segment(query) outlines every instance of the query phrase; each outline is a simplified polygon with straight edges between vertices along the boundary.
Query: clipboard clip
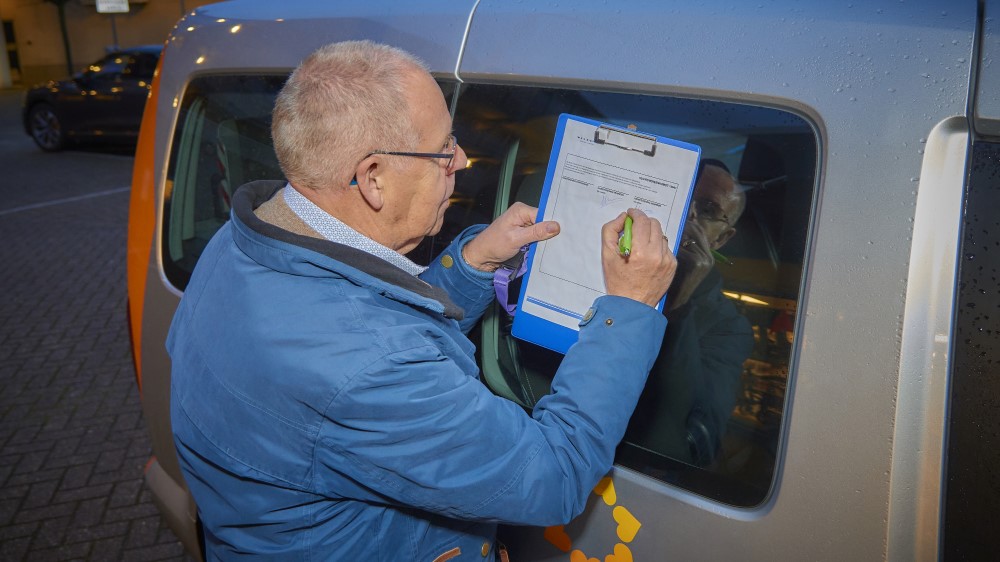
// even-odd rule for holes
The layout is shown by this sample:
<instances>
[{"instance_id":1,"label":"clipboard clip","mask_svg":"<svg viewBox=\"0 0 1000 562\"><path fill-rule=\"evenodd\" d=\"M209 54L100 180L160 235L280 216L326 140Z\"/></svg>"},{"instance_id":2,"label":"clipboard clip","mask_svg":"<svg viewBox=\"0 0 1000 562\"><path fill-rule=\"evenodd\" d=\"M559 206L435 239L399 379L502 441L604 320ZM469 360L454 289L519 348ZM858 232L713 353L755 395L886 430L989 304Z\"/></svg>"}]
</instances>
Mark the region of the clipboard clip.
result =
<instances>
[{"instance_id":1,"label":"clipboard clip","mask_svg":"<svg viewBox=\"0 0 1000 562\"><path fill-rule=\"evenodd\" d=\"M605 144L615 146L622 149L640 152L648 156L654 156L656 150L657 142L654 136L640 133L633 131L615 128L604 125L599 125L595 131L594 138L594 144Z\"/></svg>"}]
</instances>

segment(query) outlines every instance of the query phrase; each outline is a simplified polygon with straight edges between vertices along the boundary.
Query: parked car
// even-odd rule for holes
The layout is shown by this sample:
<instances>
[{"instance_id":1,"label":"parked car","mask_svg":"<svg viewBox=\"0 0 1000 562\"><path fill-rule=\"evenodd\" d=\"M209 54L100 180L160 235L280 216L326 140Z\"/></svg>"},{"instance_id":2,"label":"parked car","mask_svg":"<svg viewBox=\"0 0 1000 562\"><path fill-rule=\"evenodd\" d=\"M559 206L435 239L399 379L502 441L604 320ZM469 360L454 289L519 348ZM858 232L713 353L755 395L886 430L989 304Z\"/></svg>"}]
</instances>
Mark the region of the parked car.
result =
<instances>
[{"instance_id":1,"label":"parked car","mask_svg":"<svg viewBox=\"0 0 1000 562\"><path fill-rule=\"evenodd\" d=\"M161 45L148 45L113 51L66 80L48 82L34 86L26 92L22 109L24 128L41 149L47 151L59 151L71 142L97 139L136 140L155 69L162 49Z\"/></svg>"},{"instance_id":2,"label":"parked car","mask_svg":"<svg viewBox=\"0 0 1000 562\"><path fill-rule=\"evenodd\" d=\"M337 40L370 39L404 48L426 61L452 108L455 132L472 165L460 174L442 232L409 255L424 264L467 225L489 221L514 201L537 203L560 113L569 113L695 144L731 169L746 193L746 207L717 267L724 293L753 333L749 354L736 366L737 394L717 448L696 459L684 445L683 420L688 393L712 385L715 353L695 365L709 373L677 387L655 373L617 454L612 474L598 486L584 514L564 527L504 529L512 560L992 560L998 547L1000 487L1000 376L1000 290L1000 228L994 213L1000 204L1000 64L1000 8L993 0L879 0L837 3L628 0L617 1L381 0L274 2L239 0L200 7L181 21L168 42L138 141L129 224L128 297L136 370L154 451L145 478L168 523L198 557L197 512L179 469L169 424L170 361L163 345L171 318L204 246L228 218L230 193L249 179L282 179L268 135L272 104L288 73L315 48ZM497 306L473 333L484 384L528 410L546 387L561 356L512 337L508 317ZM695 340L664 345L660 359L703 351Z\"/></svg>"}]
</instances>

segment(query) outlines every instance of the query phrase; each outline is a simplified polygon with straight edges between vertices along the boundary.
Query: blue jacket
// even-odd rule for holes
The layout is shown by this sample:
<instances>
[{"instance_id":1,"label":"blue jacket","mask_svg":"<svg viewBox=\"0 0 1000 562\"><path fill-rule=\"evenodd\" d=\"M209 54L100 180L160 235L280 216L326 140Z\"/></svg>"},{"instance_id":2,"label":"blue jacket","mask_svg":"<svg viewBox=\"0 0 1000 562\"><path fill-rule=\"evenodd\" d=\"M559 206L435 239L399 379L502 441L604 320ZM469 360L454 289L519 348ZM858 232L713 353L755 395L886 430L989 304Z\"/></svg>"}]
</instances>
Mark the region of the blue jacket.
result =
<instances>
[{"instance_id":1,"label":"blue jacket","mask_svg":"<svg viewBox=\"0 0 1000 562\"><path fill-rule=\"evenodd\" d=\"M422 276L414 277L378 258L342 245L294 234L260 220L252 211L282 187L282 182L253 182L234 194L232 220L215 235L201 256L174 319L166 345L172 357L171 419L180 461L204 525L209 559L232 559L244 555L290 560L428 560L460 552L454 560L493 560L496 524L563 525L583 510L589 492L607 472L660 344L666 323L661 313L626 298L604 296L595 301L593 317L581 326L580 342L568 352L548 394L529 415L517 405L494 395L480 382L473 345L465 336L492 300L490 277L466 266L459 249L483 227L472 227L461 234Z\"/></svg>"}]
</instances>

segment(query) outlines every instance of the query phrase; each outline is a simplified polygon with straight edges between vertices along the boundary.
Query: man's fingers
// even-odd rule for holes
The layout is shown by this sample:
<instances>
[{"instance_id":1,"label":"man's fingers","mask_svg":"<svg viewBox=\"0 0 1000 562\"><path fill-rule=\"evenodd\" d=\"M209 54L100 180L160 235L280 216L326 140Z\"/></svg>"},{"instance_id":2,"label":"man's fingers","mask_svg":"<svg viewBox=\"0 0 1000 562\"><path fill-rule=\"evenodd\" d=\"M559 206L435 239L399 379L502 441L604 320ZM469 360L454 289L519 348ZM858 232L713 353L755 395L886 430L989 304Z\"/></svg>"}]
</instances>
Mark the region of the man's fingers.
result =
<instances>
[{"instance_id":1,"label":"man's fingers","mask_svg":"<svg viewBox=\"0 0 1000 562\"><path fill-rule=\"evenodd\" d=\"M617 249L618 241L620 234L624 228L626 213L622 212L616 218L605 224L602 228L602 241L605 246L612 246Z\"/></svg>"},{"instance_id":2,"label":"man's fingers","mask_svg":"<svg viewBox=\"0 0 1000 562\"><path fill-rule=\"evenodd\" d=\"M659 221L655 218L651 218L650 222L649 239L651 243L659 243L665 239L662 227Z\"/></svg>"},{"instance_id":3,"label":"man's fingers","mask_svg":"<svg viewBox=\"0 0 1000 562\"><path fill-rule=\"evenodd\" d=\"M651 220L641 209L629 209L628 213L633 219L632 233L633 245L637 242L642 243L651 240L650 236L651 226Z\"/></svg>"},{"instance_id":4,"label":"man's fingers","mask_svg":"<svg viewBox=\"0 0 1000 562\"><path fill-rule=\"evenodd\" d=\"M516 243L518 248L527 244L552 238L560 233L560 225L555 221L544 221L531 225L530 227L518 229L514 232L516 238L518 239Z\"/></svg>"},{"instance_id":5,"label":"man's fingers","mask_svg":"<svg viewBox=\"0 0 1000 562\"><path fill-rule=\"evenodd\" d=\"M524 225L525 226L535 223L536 218L538 214L538 209L521 202L517 202L510 206L507 212L513 219L512 224Z\"/></svg>"},{"instance_id":6,"label":"man's fingers","mask_svg":"<svg viewBox=\"0 0 1000 562\"><path fill-rule=\"evenodd\" d=\"M633 218L633 247L638 246L637 251L642 252L644 247L662 253L663 235L662 228L658 220L647 215L642 211L638 209L630 209L629 213Z\"/></svg>"}]
</instances>

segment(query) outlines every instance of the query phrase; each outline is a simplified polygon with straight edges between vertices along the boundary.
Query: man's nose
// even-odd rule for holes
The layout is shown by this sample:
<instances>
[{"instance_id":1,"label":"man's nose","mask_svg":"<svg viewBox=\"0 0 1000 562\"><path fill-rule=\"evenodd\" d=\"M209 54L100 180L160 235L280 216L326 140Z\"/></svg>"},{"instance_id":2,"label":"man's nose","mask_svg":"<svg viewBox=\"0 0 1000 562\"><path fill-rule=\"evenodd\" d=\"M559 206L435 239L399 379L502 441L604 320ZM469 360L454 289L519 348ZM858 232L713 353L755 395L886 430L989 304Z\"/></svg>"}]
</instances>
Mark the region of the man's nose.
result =
<instances>
[{"instance_id":1,"label":"man's nose","mask_svg":"<svg viewBox=\"0 0 1000 562\"><path fill-rule=\"evenodd\" d=\"M465 169L468 164L468 157L461 145L456 145L456 153L451 167L448 174L451 174L459 170Z\"/></svg>"}]
</instances>

